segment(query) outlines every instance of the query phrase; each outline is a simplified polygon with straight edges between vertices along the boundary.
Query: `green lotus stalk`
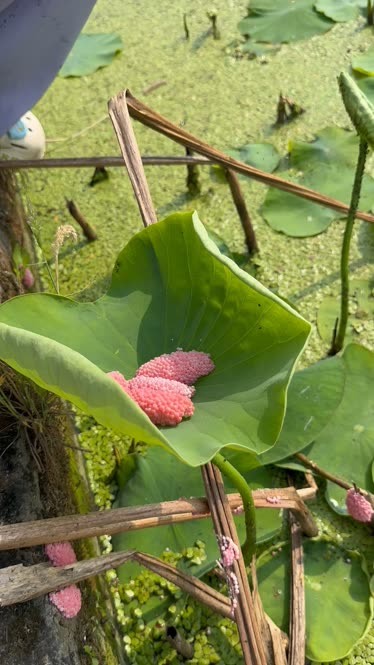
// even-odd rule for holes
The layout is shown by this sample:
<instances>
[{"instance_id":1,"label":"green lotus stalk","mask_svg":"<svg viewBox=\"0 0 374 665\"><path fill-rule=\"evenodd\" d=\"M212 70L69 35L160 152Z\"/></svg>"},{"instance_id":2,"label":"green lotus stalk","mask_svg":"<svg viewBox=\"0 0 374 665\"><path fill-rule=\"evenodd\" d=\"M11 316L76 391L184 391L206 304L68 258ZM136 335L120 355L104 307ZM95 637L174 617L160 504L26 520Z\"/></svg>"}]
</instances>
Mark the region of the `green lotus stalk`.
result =
<instances>
[{"instance_id":1,"label":"green lotus stalk","mask_svg":"<svg viewBox=\"0 0 374 665\"><path fill-rule=\"evenodd\" d=\"M219 469L233 484L237 489L241 496L243 504L246 532L246 538L245 542L242 546L242 553L246 565L250 565L253 556L255 552L256 540L256 525L255 508L252 493L245 479L235 467L218 452L213 458L212 461Z\"/></svg>"},{"instance_id":2,"label":"green lotus stalk","mask_svg":"<svg viewBox=\"0 0 374 665\"><path fill-rule=\"evenodd\" d=\"M336 355L343 347L348 320L349 286L349 254L354 222L358 208L367 155L368 147L374 148L374 107L349 75L342 73L338 79L340 90L345 107L360 137L360 146L350 204L342 246L340 271L341 277L341 291L340 314L337 330L333 339L329 355Z\"/></svg>"},{"instance_id":3,"label":"green lotus stalk","mask_svg":"<svg viewBox=\"0 0 374 665\"><path fill-rule=\"evenodd\" d=\"M343 241L340 266L341 286L340 315L337 330L333 340L329 355L334 355L340 351L343 347L347 326L349 313L348 309L349 303L349 261L350 247L354 224L355 219L358 208L365 165L368 148L368 143L361 138L359 150L359 154L352 193L350 206L347 218Z\"/></svg>"}]
</instances>

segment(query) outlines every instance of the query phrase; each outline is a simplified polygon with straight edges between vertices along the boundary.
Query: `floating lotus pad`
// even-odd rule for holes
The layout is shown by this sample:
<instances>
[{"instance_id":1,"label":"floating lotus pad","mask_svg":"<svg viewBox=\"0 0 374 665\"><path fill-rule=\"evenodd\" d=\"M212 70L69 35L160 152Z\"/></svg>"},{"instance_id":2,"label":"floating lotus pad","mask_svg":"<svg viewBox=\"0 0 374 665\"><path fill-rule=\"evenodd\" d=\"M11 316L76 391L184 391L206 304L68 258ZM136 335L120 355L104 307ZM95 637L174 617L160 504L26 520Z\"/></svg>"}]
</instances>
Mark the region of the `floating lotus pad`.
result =
<instances>
[{"instance_id":1,"label":"floating lotus pad","mask_svg":"<svg viewBox=\"0 0 374 665\"><path fill-rule=\"evenodd\" d=\"M122 51L123 45L121 37L112 33L83 34L79 36L67 58L59 72L59 76L64 77L79 77L91 74L97 70L110 64L118 53Z\"/></svg>"},{"instance_id":2,"label":"floating lotus pad","mask_svg":"<svg viewBox=\"0 0 374 665\"><path fill-rule=\"evenodd\" d=\"M350 483L354 483L368 492L374 492L374 486L372 474L372 463L374 455L374 397L373 393L374 377L374 353L357 344L348 344L340 360L344 369L344 387L335 409L330 415L329 423L314 437L314 442L303 449L303 453L321 467ZM329 376L327 371L331 360L324 360L316 366L320 380L322 400L330 386L335 390L340 390L341 378L338 374ZM346 514L345 503L346 491L335 485L328 483L326 496L332 508L338 512ZM304 468L291 458L280 462L281 466L293 468ZM315 408L311 405L310 415L314 416L319 404L315 403ZM270 458L273 451L269 451Z\"/></svg>"},{"instance_id":3,"label":"floating lotus pad","mask_svg":"<svg viewBox=\"0 0 374 665\"><path fill-rule=\"evenodd\" d=\"M359 140L356 134L337 127L327 127L319 132L313 142L289 142L289 160L292 171L282 173L286 179L297 179L298 183L348 204L353 181L359 146ZM294 237L304 237L316 235L326 230L333 220L345 217L342 213L315 204L283 191L270 188L260 211L270 226L275 230ZM360 210L371 210L374 199L374 179L364 174L360 205Z\"/></svg>"},{"instance_id":4,"label":"floating lotus pad","mask_svg":"<svg viewBox=\"0 0 374 665\"><path fill-rule=\"evenodd\" d=\"M316 10L336 22L345 22L356 19L359 15L361 7L367 9L367 0L317 0L314 5Z\"/></svg>"},{"instance_id":5,"label":"floating lotus pad","mask_svg":"<svg viewBox=\"0 0 374 665\"><path fill-rule=\"evenodd\" d=\"M150 444L161 445L194 467L206 462L225 445L259 454L274 444L282 425L287 387L296 361L308 338L310 326L298 313L220 253L208 236L195 212L173 215L135 235L118 257L108 293L94 303L79 303L64 297L46 294L32 294L15 298L0 306L0 358L39 385L70 401L104 425ZM106 372L118 370L128 378L133 377L138 367L156 356L178 349L209 352L217 369L196 383L194 416L174 428L158 429Z\"/></svg>"},{"instance_id":6,"label":"floating lotus pad","mask_svg":"<svg viewBox=\"0 0 374 665\"><path fill-rule=\"evenodd\" d=\"M351 308L346 334L346 341L358 341L359 333L356 329L360 324L374 320L374 282L369 280L352 279L350 283L350 294ZM336 320L339 316L340 312L340 296L328 296L322 300L318 311L317 320L318 331L322 339L327 342L331 343Z\"/></svg>"},{"instance_id":7,"label":"floating lotus pad","mask_svg":"<svg viewBox=\"0 0 374 665\"><path fill-rule=\"evenodd\" d=\"M334 23L323 15L314 10L314 0L299 0L295 2L288 0L252 0L248 9L248 16L239 22L239 30L244 35L248 35L251 39L261 42L279 43L292 42L308 38L314 35L324 33L333 27Z\"/></svg>"},{"instance_id":8,"label":"floating lotus pad","mask_svg":"<svg viewBox=\"0 0 374 665\"><path fill-rule=\"evenodd\" d=\"M308 540L304 541L305 593L306 617L306 657L314 662L325 663L344 658L364 635L370 624L373 610L368 574L364 560L356 553L346 551L337 547L332 542ZM289 624L290 588L290 544L282 544L265 552L258 560L257 570L260 594L265 610L279 627L287 633Z\"/></svg>"}]
</instances>

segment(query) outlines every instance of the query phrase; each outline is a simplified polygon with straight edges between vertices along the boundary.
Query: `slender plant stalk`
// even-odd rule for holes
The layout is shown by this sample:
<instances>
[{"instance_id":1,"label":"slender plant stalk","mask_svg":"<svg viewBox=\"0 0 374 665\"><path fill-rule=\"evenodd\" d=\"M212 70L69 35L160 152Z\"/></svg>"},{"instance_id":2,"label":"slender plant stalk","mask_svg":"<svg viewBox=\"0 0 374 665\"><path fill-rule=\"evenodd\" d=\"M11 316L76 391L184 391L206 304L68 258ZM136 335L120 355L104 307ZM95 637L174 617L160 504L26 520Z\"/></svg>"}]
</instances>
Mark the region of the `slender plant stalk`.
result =
<instances>
[{"instance_id":1,"label":"slender plant stalk","mask_svg":"<svg viewBox=\"0 0 374 665\"><path fill-rule=\"evenodd\" d=\"M343 347L346 331L348 319L349 289L349 259L350 247L354 223L358 208L368 148L367 140L360 138L359 152L350 204L344 235L341 256L340 275L341 273L341 291L340 316L336 335L335 335L328 355L334 355L340 351Z\"/></svg>"},{"instance_id":2,"label":"slender plant stalk","mask_svg":"<svg viewBox=\"0 0 374 665\"><path fill-rule=\"evenodd\" d=\"M256 540L256 527L255 508L252 493L245 479L235 467L218 452L213 458L212 461L220 470L234 485L240 494L243 502L246 531L246 540L242 547L242 553L246 565L250 565L253 556L255 552Z\"/></svg>"}]
</instances>

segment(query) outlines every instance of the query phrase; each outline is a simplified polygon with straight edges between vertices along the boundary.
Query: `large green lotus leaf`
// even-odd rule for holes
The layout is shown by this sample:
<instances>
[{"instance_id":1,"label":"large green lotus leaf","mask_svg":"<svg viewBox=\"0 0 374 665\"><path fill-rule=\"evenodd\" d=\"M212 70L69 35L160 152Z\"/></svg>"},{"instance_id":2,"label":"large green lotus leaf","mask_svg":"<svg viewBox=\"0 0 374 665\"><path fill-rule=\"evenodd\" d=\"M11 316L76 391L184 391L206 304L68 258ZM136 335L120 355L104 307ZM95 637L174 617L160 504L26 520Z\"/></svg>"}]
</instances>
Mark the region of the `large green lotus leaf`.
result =
<instances>
[{"instance_id":1,"label":"large green lotus leaf","mask_svg":"<svg viewBox=\"0 0 374 665\"><path fill-rule=\"evenodd\" d=\"M346 334L346 341L358 341L360 331L362 323L374 320L374 294L373 283L369 280L352 280L350 284L350 317L348 323ZM336 320L339 316L340 312L340 296L330 296L323 299L319 308L317 318L317 325L319 334L324 341L331 343Z\"/></svg>"},{"instance_id":2,"label":"large green lotus leaf","mask_svg":"<svg viewBox=\"0 0 374 665\"><path fill-rule=\"evenodd\" d=\"M272 464L284 459L308 446L322 431L328 423L340 404L343 396L345 376L344 363L340 357L334 357L322 361L293 375L288 391L286 415L279 439L271 449L261 455L260 459L262 464Z\"/></svg>"},{"instance_id":3,"label":"large green lotus leaf","mask_svg":"<svg viewBox=\"0 0 374 665\"><path fill-rule=\"evenodd\" d=\"M294 179L295 172L299 173L298 182L319 192L342 201L347 204L349 203L360 139L353 133L336 127L329 127L321 130L313 142L289 142L289 159L291 170L291 178L288 172L283 173L287 179ZM294 196L282 191L270 187L261 210L262 214L271 227L278 231L294 237L303 237L316 235L324 231L334 219L342 218L342 214ZM360 202L360 210L370 210L374 202L374 180L365 174Z\"/></svg>"},{"instance_id":4,"label":"large green lotus leaf","mask_svg":"<svg viewBox=\"0 0 374 665\"><path fill-rule=\"evenodd\" d=\"M64 77L81 77L93 73L98 69L109 65L117 54L123 49L123 44L120 36L112 33L104 34L99 33L95 34L80 34L67 58L59 72L59 76Z\"/></svg>"},{"instance_id":5,"label":"large green lotus leaf","mask_svg":"<svg viewBox=\"0 0 374 665\"><path fill-rule=\"evenodd\" d=\"M317 11L336 22L346 22L357 18L359 14L360 8L366 8L367 4L367 0L317 0L314 6Z\"/></svg>"},{"instance_id":6,"label":"large green lotus leaf","mask_svg":"<svg viewBox=\"0 0 374 665\"><path fill-rule=\"evenodd\" d=\"M365 52L357 55L352 59L352 67L354 71L360 74L363 74L370 77L374 77L374 48L372 47Z\"/></svg>"},{"instance_id":7,"label":"large green lotus leaf","mask_svg":"<svg viewBox=\"0 0 374 665\"><path fill-rule=\"evenodd\" d=\"M238 26L241 33L259 42L283 43L301 40L326 32L334 25L332 21L313 9L314 0L260 0L256 0L251 2L248 8L248 16L241 21Z\"/></svg>"},{"instance_id":8,"label":"large green lotus leaf","mask_svg":"<svg viewBox=\"0 0 374 665\"><path fill-rule=\"evenodd\" d=\"M303 453L321 467L341 478L373 493L374 487L371 468L374 454L374 353L357 344L349 344L345 349L342 359L344 363L345 379L343 395L338 407L327 425L320 434L315 437L315 441L302 451ZM329 485L327 491L327 498L331 506L340 513L344 513L345 493ZM296 468L294 461L282 461L281 466Z\"/></svg>"},{"instance_id":9,"label":"large green lotus leaf","mask_svg":"<svg viewBox=\"0 0 374 665\"><path fill-rule=\"evenodd\" d=\"M333 544L324 541L304 540L304 547L306 630L306 657L312 661L325 663L343 658L349 653L365 633L370 624L372 616L372 603L369 580L365 563L358 554L340 549ZM265 610L279 627L288 633L290 596L289 592L290 578L290 544L283 544L265 552L258 560L257 570L260 594Z\"/></svg>"},{"instance_id":10,"label":"large green lotus leaf","mask_svg":"<svg viewBox=\"0 0 374 665\"><path fill-rule=\"evenodd\" d=\"M145 456L136 456L136 469L130 478L120 489L116 501L116 506L134 506L178 499L182 497L200 497L205 495L200 469L187 467L176 458L157 448L150 448ZM113 537L113 546L115 550L136 549L158 557L168 548L173 551L180 552L187 548L192 548L197 540L203 541L205 545L206 559L200 564L183 566L189 573L199 576L214 567L219 555L215 533L210 519L194 521L146 529L140 531L123 533ZM262 543L278 534L282 524L280 510L256 510L257 542ZM268 487L276 486L274 475L268 469L258 468L243 473L251 488ZM122 582L129 579L139 570L136 564L128 563L121 567L119 574ZM244 516L239 516L235 518L240 540L245 541ZM238 492L234 486L224 479L226 492ZM244 458L251 457L244 454Z\"/></svg>"},{"instance_id":11,"label":"large green lotus leaf","mask_svg":"<svg viewBox=\"0 0 374 665\"><path fill-rule=\"evenodd\" d=\"M8 301L0 307L0 358L41 386L69 400L92 415L102 424L151 444L162 445L192 466L203 464L223 447L228 446L254 453L261 453L276 442L283 421L286 392L294 365L307 340L310 325L290 307L222 254L208 236L195 212L174 215L138 233L118 256L108 294L93 303L77 303L67 298L45 294L31 294ZM143 363L161 354L175 351L178 347L209 352L216 366L214 372L199 381L194 399L195 412L192 418L173 428L157 429L133 402L105 373L117 369L129 379Z\"/></svg>"}]
</instances>

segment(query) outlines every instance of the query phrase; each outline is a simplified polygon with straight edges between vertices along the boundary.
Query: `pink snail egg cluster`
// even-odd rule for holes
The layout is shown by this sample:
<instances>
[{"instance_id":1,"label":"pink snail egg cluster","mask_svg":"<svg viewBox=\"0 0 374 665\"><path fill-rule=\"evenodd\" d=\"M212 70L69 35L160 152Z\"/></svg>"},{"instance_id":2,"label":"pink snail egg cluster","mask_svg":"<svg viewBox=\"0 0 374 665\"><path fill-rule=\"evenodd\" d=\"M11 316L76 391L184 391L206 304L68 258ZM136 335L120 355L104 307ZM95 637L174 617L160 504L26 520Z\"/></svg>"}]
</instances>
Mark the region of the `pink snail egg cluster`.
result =
<instances>
[{"instance_id":1,"label":"pink snail egg cluster","mask_svg":"<svg viewBox=\"0 0 374 665\"><path fill-rule=\"evenodd\" d=\"M346 505L349 515L359 522L367 523L371 522L374 516L374 511L373 507L369 501L359 492L352 488L347 491L346 500Z\"/></svg>"},{"instance_id":2,"label":"pink snail egg cluster","mask_svg":"<svg viewBox=\"0 0 374 665\"><path fill-rule=\"evenodd\" d=\"M81 597L81 593L79 589L76 585L71 585L63 589L49 594L50 600L66 618L72 618L76 616L80 610L82 601ZM47 545L45 548L45 552L52 564L57 567L69 565L75 563L77 560L74 550L69 542L60 542Z\"/></svg>"},{"instance_id":3,"label":"pink snail egg cluster","mask_svg":"<svg viewBox=\"0 0 374 665\"><path fill-rule=\"evenodd\" d=\"M179 349L171 354L164 354L151 360L140 367L137 371L137 376L159 377L170 380L175 380L188 385L193 385L195 381L203 376L210 374L216 368L208 353L194 351L186 352Z\"/></svg>"},{"instance_id":4,"label":"pink snail egg cluster","mask_svg":"<svg viewBox=\"0 0 374 665\"><path fill-rule=\"evenodd\" d=\"M205 353L195 351L185 352L179 349L175 352L159 356L144 364L138 369L135 377L128 381L120 372L114 371L108 373L147 415L154 424L160 426L176 426L185 418L191 417L194 412L194 406L191 399L195 392L193 384L197 379L210 373L214 370L215 366L209 355Z\"/></svg>"},{"instance_id":5,"label":"pink snail egg cluster","mask_svg":"<svg viewBox=\"0 0 374 665\"><path fill-rule=\"evenodd\" d=\"M60 542L56 543L45 545L45 552L51 562L52 562L53 566L63 566L75 563L77 559L73 548L69 542Z\"/></svg>"},{"instance_id":6,"label":"pink snail egg cluster","mask_svg":"<svg viewBox=\"0 0 374 665\"><path fill-rule=\"evenodd\" d=\"M48 594L51 601L66 618L73 618L77 615L81 608L81 593L79 589L76 585L72 585L59 591Z\"/></svg>"}]
</instances>

